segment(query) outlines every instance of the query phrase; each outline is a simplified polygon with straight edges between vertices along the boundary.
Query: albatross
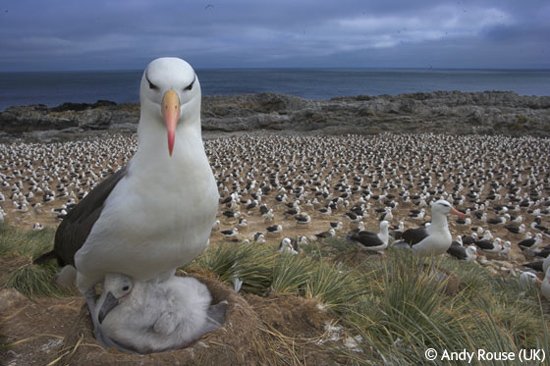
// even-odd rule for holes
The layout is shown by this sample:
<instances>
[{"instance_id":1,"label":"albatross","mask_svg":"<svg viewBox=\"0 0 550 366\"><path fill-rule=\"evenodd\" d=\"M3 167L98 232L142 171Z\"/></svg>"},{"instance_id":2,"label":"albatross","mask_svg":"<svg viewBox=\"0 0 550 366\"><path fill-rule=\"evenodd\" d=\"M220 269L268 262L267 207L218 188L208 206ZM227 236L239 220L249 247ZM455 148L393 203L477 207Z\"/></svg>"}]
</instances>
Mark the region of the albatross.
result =
<instances>
[{"instance_id":1,"label":"albatross","mask_svg":"<svg viewBox=\"0 0 550 366\"><path fill-rule=\"evenodd\" d=\"M154 281L136 281L127 276L121 274L107 273L105 277L103 292L97 303L96 310L92 317L99 325L104 343L123 351L143 353L157 352L186 346L203 335L220 327L224 320L228 302L221 302L215 305L211 305L212 297L207 287L196 278L174 276L164 282L158 283Z\"/></svg>"},{"instance_id":2,"label":"albatross","mask_svg":"<svg viewBox=\"0 0 550 366\"><path fill-rule=\"evenodd\" d=\"M205 152L201 135L201 90L198 78L191 66L182 59L169 57L153 60L146 68L141 79L140 92L140 117L138 127L138 146L136 152L127 165L95 187L63 220L55 234L54 249L38 258L34 263L40 263L54 257L63 268L76 267L76 285L86 300L91 315L95 312L95 285L103 281L106 273L121 273L138 281L161 280L170 278L178 267L189 263L206 248L215 219L219 197L216 182Z\"/></svg>"},{"instance_id":3,"label":"albatross","mask_svg":"<svg viewBox=\"0 0 550 366\"><path fill-rule=\"evenodd\" d=\"M421 256L427 256L443 254L450 248L452 241L452 237L448 225L447 216L451 213L460 217L464 217L463 213L455 209L448 201L442 199L431 203L431 222L429 226L406 230L403 234L403 241L412 247L413 252Z\"/></svg>"},{"instance_id":4,"label":"albatross","mask_svg":"<svg viewBox=\"0 0 550 366\"><path fill-rule=\"evenodd\" d=\"M389 226L389 221L384 220L379 223L379 233L374 232L357 230L351 233L348 237L348 239L357 243L358 243L359 247L368 251L380 252L387 248L389 241L389 234L388 230Z\"/></svg>"}]
</instances>

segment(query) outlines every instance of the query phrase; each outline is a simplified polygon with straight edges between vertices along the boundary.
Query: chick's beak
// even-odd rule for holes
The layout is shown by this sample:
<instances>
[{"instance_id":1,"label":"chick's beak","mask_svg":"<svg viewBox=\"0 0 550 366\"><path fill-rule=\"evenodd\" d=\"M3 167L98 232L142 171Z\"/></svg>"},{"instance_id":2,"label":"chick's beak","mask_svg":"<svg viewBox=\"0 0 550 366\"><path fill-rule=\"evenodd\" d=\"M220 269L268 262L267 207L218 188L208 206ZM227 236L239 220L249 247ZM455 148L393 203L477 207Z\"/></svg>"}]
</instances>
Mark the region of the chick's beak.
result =
<instances>
[{"instance_id":1,"label":"chick's beak","mask_svg":"<svg viewBox=\"0 0 550 366\"><path fill-rule=\"evenodd\" d=\"M119 304L119 302L111 292L108 292L103 303L101 305L98 315L98 320L100 324L101 324L109 312L115 307Z\"/></svg>"}]
</instances>

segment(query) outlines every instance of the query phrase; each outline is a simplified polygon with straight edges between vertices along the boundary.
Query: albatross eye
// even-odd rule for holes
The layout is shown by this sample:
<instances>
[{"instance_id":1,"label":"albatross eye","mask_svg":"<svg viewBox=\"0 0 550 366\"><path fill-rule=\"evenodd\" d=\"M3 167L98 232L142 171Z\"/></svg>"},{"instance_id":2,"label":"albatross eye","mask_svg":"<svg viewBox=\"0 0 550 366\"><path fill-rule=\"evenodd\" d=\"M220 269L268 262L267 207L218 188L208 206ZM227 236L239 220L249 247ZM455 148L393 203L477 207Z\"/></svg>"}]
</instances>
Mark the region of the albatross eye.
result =
<instances>
[{"instance_id":1,"label":"albatross eye","mask_svg":"<svg viewBox=\"0 0 550 366\"><path fill-rule=\"evenodd\" d=\"M129 290L129 286L127 285L123 287L122 290L124 291L128 291Z\"/></svg>"},{"instance_id":2,"label":"albatross eye","mask_svg":"<svg viewBox=\"0 0 550 366\"><path fill-rule=\"evenodd\" d=\"M159 89L158 86L154 85L153 83L148 80L149 88L153 90L157 90Z\"/></svg>"},{"instance_id":3,"label":"albatross eye","mask_svg":"<svg viewBox=\"0 0 550 366\"><path fill-rule=\"evenodd\" d=\"M195 77L191 83L186 87L183 89L186 91L188 91L192 89L196 79L196 75Z\"/></svg>"},{"instance_id":4,"label":"albatross eye","mask_svg":"<svg viewBox=\"0 0 550 366\"><path fill-rule=\"evenodd\" d=\"M148 83L150 89L153 90L159 90L159 87L152 83L149 79L147 75L145 77Z\"/></svg>"}]
</instances>

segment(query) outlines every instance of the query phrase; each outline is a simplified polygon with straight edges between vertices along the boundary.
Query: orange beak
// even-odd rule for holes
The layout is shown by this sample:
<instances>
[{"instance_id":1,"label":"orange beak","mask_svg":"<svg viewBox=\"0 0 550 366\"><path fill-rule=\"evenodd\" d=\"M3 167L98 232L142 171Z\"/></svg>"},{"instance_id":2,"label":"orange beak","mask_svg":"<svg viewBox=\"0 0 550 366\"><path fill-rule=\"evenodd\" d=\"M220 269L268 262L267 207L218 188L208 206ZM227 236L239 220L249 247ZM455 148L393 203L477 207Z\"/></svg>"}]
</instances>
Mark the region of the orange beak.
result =
<instances>
[{"instance_id":1,"label":"orange beak","mask_svg":"<svg viewBox=\"0 0 550 366\"><path fill-rule=\"evenodd\" d=\"M174 146L175 136L175 132L177 124L179 120L180 114L180 102L178 94L174 90L170 89L164 95L162 101L162 113L166 128L167 132L168 140L168 145L169 155L172 156Z\"/></svg>"},{"instance_id":2,"label":"orange beak","mask_svg":"<svg viewBox=\"0 0 550 366\"><path fill-rule=\"evenodd\" d=\"M450 213L459 217L460 218L464 218L466 215L463 213L459 211L454 208L451 208Z\"/></svg>"}]
</instances>

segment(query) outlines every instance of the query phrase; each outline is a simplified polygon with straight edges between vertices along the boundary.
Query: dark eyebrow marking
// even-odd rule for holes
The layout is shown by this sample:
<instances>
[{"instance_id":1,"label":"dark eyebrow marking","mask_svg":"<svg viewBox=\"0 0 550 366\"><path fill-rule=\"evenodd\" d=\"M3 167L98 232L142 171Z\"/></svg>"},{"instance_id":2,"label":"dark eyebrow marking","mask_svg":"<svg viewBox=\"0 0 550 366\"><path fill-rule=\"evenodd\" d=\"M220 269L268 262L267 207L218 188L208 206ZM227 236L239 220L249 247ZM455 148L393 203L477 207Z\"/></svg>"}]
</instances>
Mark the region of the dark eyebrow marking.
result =
<instances>
[{"instance_id":1,"label":"dark eyebrow marking","mask_svg":"<svg viewBox=\"0 0 550 366\"><path fill-rule=\"evenodd\" d=\"M146 75L145 73L145 77L149 85L149 88L155 90L159 90L159 87L152 83L148 77L147 73Z\"/></svg>"},{"instance_id":2,"label":"dark eyebrow marking","mask_svg":"<svg viewBox=\"0 0 550 366\"><path fill-rule=\"evenodd\" d=\"M192 89L194 84L196 80L196 75L195 73L193 81L186 87L185 86L184 90L188 91L186 90L190 90Z\"/></svg>"}]
</instances>

